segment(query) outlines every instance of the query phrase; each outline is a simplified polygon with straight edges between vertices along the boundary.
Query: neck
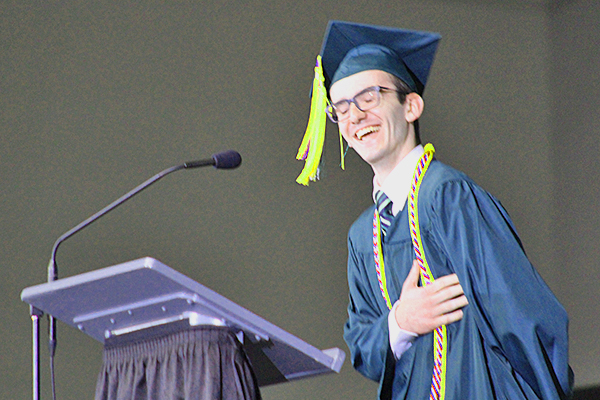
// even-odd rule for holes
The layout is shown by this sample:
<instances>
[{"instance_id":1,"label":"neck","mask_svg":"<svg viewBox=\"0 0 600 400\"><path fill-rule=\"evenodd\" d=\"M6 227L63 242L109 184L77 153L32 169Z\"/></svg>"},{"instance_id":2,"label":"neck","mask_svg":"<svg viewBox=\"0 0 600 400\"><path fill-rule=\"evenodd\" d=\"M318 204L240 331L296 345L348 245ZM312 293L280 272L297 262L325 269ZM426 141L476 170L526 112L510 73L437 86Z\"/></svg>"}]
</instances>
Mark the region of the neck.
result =
<instances>
[{"instance_id":1,"label":"neck","mask_svg":"<svg viewBox=\"0 0 600 400\"><path fill-rule=\"evenodd\" d=\"M400 149L396 153L393 157L387 160L377 164L371 165L374 173L374 178L376 182L379 186L382 186L384 182L390 174L396 167L418 144L415 140L407 140L404 146Z\"/></svg>"}]
</instances>

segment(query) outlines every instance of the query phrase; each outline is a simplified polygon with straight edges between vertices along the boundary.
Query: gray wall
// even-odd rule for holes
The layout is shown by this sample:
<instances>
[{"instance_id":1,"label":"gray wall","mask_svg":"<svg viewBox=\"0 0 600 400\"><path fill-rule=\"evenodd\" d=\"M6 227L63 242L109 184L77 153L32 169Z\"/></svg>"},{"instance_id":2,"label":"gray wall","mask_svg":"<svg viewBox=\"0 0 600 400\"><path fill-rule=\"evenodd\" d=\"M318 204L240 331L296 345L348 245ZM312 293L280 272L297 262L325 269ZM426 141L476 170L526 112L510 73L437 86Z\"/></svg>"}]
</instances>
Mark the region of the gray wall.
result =
<instances>
[{"instance_id":1,"label":"gray wall","mask_svg":"<svg viewBox=\"0 0 600 400\"><path fill-rule=\"evenodd\" d=\"M1 282L0 398L26 398L30 392L30 324L26 305L18 300L22 288L43 282L52 244L59 235L163 168L230 148L238 149L245 161L236 171L178 171L63 244L58 255L59 273L64 277L148 255L160 260L320 348L346 347L341 337L347 300L345 239L348 226L370 202L371 170L350 152L345 172L339 171L337 132L331 125L326 145L326 179L305 189L293 182L302 165L293 159L307 120L312 69L329 18L437 31L444 36L425 96L426 110L421 124L423 140L435 143L439 159L461 169L500 198L513 217L531 259L568 310L571 320L571 360L579 386L600 383L596 357L600 349L589 315L598 315L598 217L595 211L598 188L598 111L598 51L600 7L593 1L556 2L446 1L437 0L325 2L243 1L116 4L81 1L59 3L5 0L0 6L1 50L0 198L1 202L0 258L4 277ZM91 398L101 360L101 345L61 323L56 365L59 399ZM340 375L330 375L263 389L265 399L375 398L376 385L357 375L347 362ZM44 356L44 398L48 397L48 372Z\"/></svg>"},{"instance_id":2,"label":"gray wall","mask_svg":"<svg viewBox=\"0 0 600 400\"><path fill-rule=\"evenodd\" d=\"M579 385L599 384L600 379L600 368L595 360L600 353L600 341L597 334L600 311L599 285L600 281L600 216L599 211L600 181L600 147L598 136L600 129L600 54L597 43L600 37L600 3L593 1L581 1L562 8L551 21L552 55L552 80L549 85L553 109L552 134L553 167L555 182L554 196L555 216L553 230L558 265L556 290L570 314L570 355Z\"/></svg>"}]
</instances>

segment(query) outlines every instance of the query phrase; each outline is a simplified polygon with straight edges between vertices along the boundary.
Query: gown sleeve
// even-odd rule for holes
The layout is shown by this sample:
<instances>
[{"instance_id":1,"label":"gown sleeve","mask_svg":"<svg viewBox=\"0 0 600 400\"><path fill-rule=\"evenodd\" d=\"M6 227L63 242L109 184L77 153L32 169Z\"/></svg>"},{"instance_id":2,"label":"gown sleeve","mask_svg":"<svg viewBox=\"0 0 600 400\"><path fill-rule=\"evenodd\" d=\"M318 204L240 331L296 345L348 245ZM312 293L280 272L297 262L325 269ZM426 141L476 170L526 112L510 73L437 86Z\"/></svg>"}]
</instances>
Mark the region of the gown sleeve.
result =
<instances>
[{"instance_id":1,"label":"gown sleeve","mask_svg":"<svg viewBox=\"0 0 600 400\"><path fill-rule=\"evenodd\" d=\"M431 203L419 204L419 212L427 213L430 239L448 260L449 268L457 274L466 294L484 340L502 360L506 361L515 374L515 379L526 382L540 399L567 399L572 388L572 372L568 364L568 320L566 312L528 260L511 220L502 206L495 198L473 183L465 180L455 180L439 185L431 197Z\"/></svg>"},{"instance_id":2,"label":"gown sleeve","mask_svg":"<svg viewBox=\"0 0 600 400\"><path fill-rule=\"evenodd\" d=\"M368 378L376 381L380 381L387 362L393 361L393 354L389 344L388 311L382 309L374 295L376 295L370 287L370 283L365 264L361 258L361 254L355 250L351 233L348 240L349 255L348 260L348 275L349 293L348 318L344 330L344 337L350 349L352 363L355 369Z\"/></svg>"}]
</instances>

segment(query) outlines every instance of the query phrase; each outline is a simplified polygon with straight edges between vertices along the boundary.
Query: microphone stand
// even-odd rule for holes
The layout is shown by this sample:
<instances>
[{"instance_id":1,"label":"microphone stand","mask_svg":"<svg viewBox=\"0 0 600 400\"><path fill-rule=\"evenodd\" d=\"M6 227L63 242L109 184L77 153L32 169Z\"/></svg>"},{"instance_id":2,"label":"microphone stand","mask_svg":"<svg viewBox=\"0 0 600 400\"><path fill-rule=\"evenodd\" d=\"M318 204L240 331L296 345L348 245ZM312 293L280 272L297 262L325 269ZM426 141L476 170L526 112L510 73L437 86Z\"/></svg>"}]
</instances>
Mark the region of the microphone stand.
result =
<instances>
[{"instance_id":1,"label":"microphone stand","mask_svg":"<svg viewBox=\"0 0 600 400\"><path fill-rule=\"evenodd\" d=\"M74 227L59 237L53 247L50 260L48 266L48 283L52 282L58 279L58 273L56 260L56 256L59 245L65 240L72 236L120 205L149 186L170 173L183 169L189 169L213 165L215 168L226 169L237 168L241 162L241 158L238 152L230 150L225 152L214 154L211 159L193 161L189 162L163 170L127 193ZM40 400L40 358L39 349L40 345L39 326L39 319L44 313L31 306L30 312L33 326L33 399ZM53 399L55 399L55 388L53 368L55 351L57 343L56 336L56 320L53 316L49 315L49 348L51 368L51 379Z\"/></svg>"},{"instance_id":2,"label":"microphone stand","mask_svg":"<svg viewBox=\"0 0 600 400\"><path fill-rule=\"evenodd\" d=\"M32 333L33 341L32 345L33 363L33 400L40 400L40 361L40 332L39 325L40 327L39 319L43 316L43 312L36 308L30 305L30 314L32 321Z\"/></svg>"}]
</instances>

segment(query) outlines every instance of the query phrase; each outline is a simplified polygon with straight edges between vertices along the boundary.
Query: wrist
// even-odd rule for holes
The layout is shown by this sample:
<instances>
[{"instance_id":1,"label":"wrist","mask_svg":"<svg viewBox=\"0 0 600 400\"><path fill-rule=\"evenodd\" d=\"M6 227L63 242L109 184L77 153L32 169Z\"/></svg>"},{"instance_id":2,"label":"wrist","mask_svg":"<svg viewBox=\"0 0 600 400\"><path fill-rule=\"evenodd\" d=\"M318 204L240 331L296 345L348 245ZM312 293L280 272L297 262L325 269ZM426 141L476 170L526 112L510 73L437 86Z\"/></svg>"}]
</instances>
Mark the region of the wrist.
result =
<instances>
[{"instance_id":1,"label":"wrist","mask_svg":"<svg viewBox=\"0 0 600 400\"><path fill-rule=\"evenodd\" d=\"M395 323L398 328L403 331L409 333L414 336L418 336L418 335L407 320L406 316L402 307L399 299L394 304L391 311Z\"/></svg>"}]
</instances>

